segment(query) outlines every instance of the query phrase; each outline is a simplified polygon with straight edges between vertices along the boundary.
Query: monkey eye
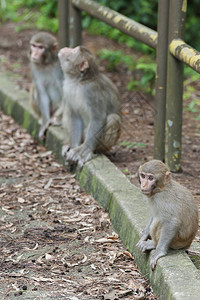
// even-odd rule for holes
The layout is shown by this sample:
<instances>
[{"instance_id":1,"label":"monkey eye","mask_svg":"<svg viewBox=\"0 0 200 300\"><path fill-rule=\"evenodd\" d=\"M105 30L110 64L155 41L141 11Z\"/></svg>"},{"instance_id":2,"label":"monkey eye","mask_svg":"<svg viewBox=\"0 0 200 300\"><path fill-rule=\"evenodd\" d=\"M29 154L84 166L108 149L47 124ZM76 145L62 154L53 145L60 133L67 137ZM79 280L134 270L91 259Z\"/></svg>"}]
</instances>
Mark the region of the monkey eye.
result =
<instances>
[{"instance_id":1,"label":"monkey eye","mask_svg":"<svg viewBox=\"0 0 200 300\"><path fill-rule=\"evenodd\" d=\"M32 42L31 46L35 48L44 49L46 48L42 45L34 44Z\"/></svg>"},{"instance_id":2,"label":"monkey eye","mask_svg":"<svg viewBox=\"0 0 200 300\"><path fill-rule=\"evenodd\" d=\"M148 180L153 181L154 178L151 174L148 178Z\"/></svg>"},{"instance_id":3,"label":"monkey eye","mask_svg":"<svg viewBox=\"0 0 200 300\"><path fill-rule=\"evenodd\" d=\"M145 179L143 178L145 178L145 174L143 173L140 174L141 178Z\"/></svg>"}]
</instances>

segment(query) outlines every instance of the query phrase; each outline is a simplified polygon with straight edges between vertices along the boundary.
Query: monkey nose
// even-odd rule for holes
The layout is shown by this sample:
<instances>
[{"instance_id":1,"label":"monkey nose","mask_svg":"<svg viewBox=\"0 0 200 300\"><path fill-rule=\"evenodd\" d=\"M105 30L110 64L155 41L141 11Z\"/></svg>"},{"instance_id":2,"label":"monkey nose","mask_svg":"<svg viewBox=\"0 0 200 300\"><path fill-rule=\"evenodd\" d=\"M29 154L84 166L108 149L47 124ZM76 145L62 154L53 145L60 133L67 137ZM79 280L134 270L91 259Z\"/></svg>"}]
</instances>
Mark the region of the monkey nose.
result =
<instances>
[{"instance_id":1,"label":"monkey nose","mask_svg":"<svg viewBox=\"0 0 200 300\"><path fill-rule=\"evenodd\" d=\"M60 50L58 54L59 55L64 55L62 54L69 55L72 51L72 49L68 47L65 47L61 49Z\"/></svg>"},{"instance_id":2,"label":"monkey nose","mask_svg":"<svg viewBox=\"0 0 200 300\"><path fill-rule=\"evenodd\" d=\"M34 59L38 59L40 55L39 51L35 50L32 54L32 58Z\"/></svg>"},{"instance_id":3,"label":"monkey nose","mask_svg":"<svg viewBox=\"0 0 200 300\"><path fill-rule=\"evenodd\" d=\"M141 184L141 189L145 189L145 188L147 185L147 180L143 180Z\"/></svg>"}]
</instances>

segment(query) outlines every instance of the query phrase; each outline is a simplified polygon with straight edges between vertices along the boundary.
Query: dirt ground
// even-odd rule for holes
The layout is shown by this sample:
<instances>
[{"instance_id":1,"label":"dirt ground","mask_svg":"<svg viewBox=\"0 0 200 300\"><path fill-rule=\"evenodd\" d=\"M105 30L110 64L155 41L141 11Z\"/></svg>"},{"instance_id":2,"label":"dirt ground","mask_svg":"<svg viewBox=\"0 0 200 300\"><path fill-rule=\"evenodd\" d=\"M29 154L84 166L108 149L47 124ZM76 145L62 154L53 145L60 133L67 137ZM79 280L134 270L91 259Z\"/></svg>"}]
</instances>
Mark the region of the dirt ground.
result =
<instances>
[{"instance_id":1,"label":"dirt ground","mask_svg":"<svg viewBox=\"0 0 200 300\"><path fill-rule=\"evenodd\" d=\"M66 171L63 166L57 163L50 151L37 144L24 129L14 122L13 118L3 115L0 111L0 199L1 203L0 212L0 249L1 253L0 272L0 299L13 299L12 297L24 296L24 299L60 299L86 300L101 299L145 299L152 300L157 299L148 283L139 272L132 256L125 248L112 228L108 214L92 197L87 195L80 187L74 176ZM28 293L36 293L40 295L30 298Z\"/></svg>"},{"instance_id":2,"label":"dirt ground","mask_svg":"<svg viewBox=\"0 0 200 300\"><path fill-rule=\"evenodd\" d=\"M31 242L35 234L43 244L46 238L50 244L55 240L62 244L65 238L75 241L83 232L82 242L92 239L91 234L94 228L104 227L106 236L111 236L109 220L105 212L100 209L91 197L87 196L78 188L74 178L67 174L75 187L74 193L79 192L79 196L72 196L68 204L61 201L63 195L69 187L69 183L62 179L58 183L56 178L63 178L63 169L54 161L56 177L50 182L45 182L45 163L50 169L50 163L53 159L50 154L45 155L45 150L32 142L27 142L27 135L24 143L23 139L20 145L13 148L18 148L21 156L29 143L31 145L25 152L29 156L31 151L35 152L33 159L44 154L40 159L42 163L34 162L35 166L33 170L30 163L26 172L30 172L32 177L38 179L39 185L47 186L47 191L60 185L60 195L58 201L61 208L57 209L51 199L53 191L49 192L50 196L46 206L46 200L40 197L40 202L34 201L36 218L42 218L47 215L51 217L51 222L56 223L57 210L65 210L66 214L61 221L61 228L59 217L57 233L36 227L33 232L24 230L24 237L28 238L23 247L33 248L37 246L36 242ZM101 70L107 74L118 87L122 101L123 129L119 142L108 155L112 162L122 170L134 184L138 185L135 174L140 164L153 157L154 116L155 112L153 97L140 91L127 91L126 86L131 74L122 66L118 67L116 71L111 73L106 70L106 61L102 61L100 65ZM27 30L16 32L16 24L7 23L0 26L0 65L16 74L16 81L21 88L29 90L31 83L27 51L30 38L37 30ZM183 117L182 173L173 175L179 182L191 189L200 208L200 190L199 186L200 170L200 135L197 130L198 121L195 120L192 113L185 111ZM120 272L120 282L123 274L134 275L137 271L136 266L132 265L132 259L125 251L119 243L102 245L98 242L98 246L94 250L100 254L101 263L105 266L107 259L103 260L104 252L109 253L105 255L113 262L119 261L119 267L116 272ZM135 56L134 51L101 36L96 37L83 33L83 44L89 48L94 54L102 48L107 48L113 50L123 49L125 53ZM102 276L106 271L110 274L110 268L98 266L98 271L101 279L94 278L99 284L94 292L91 277L88 283L88 287L84 287L87 281L81 281L80 293L94 293L93 295L109 294L105 287L106 283ZM8 129L11 133L11 137L1 129L2 136L7 138L11 144L16 142L12 135L16 134L20 137L27 134L8 118L2 115L2 119L6 120ZM10 197L5 199L5 211L12 212L12 205L24 206L23 197L20 197L19 188L16 187L17 196L9 201ZM52 253L46 252L38 260L50 270L55 268L53 257L57 250ZM10 233L5 246L6 256L13 257L14 250L17 246ZM86 214L90 215L91 211L87 204L91 204L92 213L96 213L94 222L87 216L81 216L81 208L82 202L88 210ZM133 147L129 149L119 144L126 141L146 144L146 148ZM87 253L81 256L74 252L74 260L77 268L85 263ZM74 211L68 213L69 206L73 211L72 202L78 198L79 215ZM196 81L193 85L196 89L192 97L200 98L200 83ZM80 228L74 228L68 219L71 215L80 222ZM12 263L5 261L4 271L15 263L20 264L20 259L15 257ZM7 231L17 230L17 224L4 225ZM142 277L138 282L143 284L143 291L149 291L149 287ZM119 288L125 293L128 289L126 276L124 276L124 286ZM95 229L95 239L102 238L104 233ZM72 260L68 260L71 262L65 267L56 266L65 273L67 268L71 268ZM113 278L108 281L112 282L114 293L118 282L109 274ZM68 261L60 247L60 260ZM143 296L143 299L156 299L153 294ZM88 262L95 267L93 255ZM63 224L67 219L69 225L67 230ZM73 280L72 291L76 289L76 282ZM200 240L200 229L195 240ZM129 299L127 294L118 298ZM9 150L11 159L15 152ZM184 108L188 105L188 101L184 101ZM45 206L45 214L41 214L43 210L42 206ZM23 249L21 242L19 246L19 250ZM35 219L35 215L31 214L30 218ZM42 272L36 260L38 270ZM26 286L26 282L22 282L22 286ZM40 172L43 178L38 177ZM44 272L40 277L45 277ZM8 190L0 192L4 194ZM105 299L116 299L114 298L101 298ZM114 252L111 256L109 251ZM101 224L101 217L104 225ZM32 191L28 191L31 196ZM39 212L37 208L42 208ZM17 292L19 287L15 287Z\"/></svg>"}]
</instances>

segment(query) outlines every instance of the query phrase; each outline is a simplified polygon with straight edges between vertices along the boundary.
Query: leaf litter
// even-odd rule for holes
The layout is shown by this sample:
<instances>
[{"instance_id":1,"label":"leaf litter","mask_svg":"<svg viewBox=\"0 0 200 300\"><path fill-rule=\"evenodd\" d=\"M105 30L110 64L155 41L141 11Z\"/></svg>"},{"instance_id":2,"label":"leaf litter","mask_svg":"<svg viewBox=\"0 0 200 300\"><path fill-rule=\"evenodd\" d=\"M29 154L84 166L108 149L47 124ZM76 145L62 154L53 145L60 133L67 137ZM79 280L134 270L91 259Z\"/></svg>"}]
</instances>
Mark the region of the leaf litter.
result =
<instances>
[{"instance_id":1,"label":"leaf litter","mask_svg":"<svg viewBox=\"0 0 200 300\"><path fill-rule=\"evenodd\" d=\"M154 294L152 289L138 270L133 257L124 247L113 229L107 212L99 206L97 202L80 187L74 176L66 171L63 166L57 163L52 153L34 141L24 129L14 122L12 118L0 112L0 204L0 218L1 222L0 241L1 252L0 273L0 294L2 299L8 299L15 296L25 295L30 292L39 292L40 294L33 299L40 299L50 297L57 298L86 300L93 299L158 299Z\"/></svg>"}]
</instances>

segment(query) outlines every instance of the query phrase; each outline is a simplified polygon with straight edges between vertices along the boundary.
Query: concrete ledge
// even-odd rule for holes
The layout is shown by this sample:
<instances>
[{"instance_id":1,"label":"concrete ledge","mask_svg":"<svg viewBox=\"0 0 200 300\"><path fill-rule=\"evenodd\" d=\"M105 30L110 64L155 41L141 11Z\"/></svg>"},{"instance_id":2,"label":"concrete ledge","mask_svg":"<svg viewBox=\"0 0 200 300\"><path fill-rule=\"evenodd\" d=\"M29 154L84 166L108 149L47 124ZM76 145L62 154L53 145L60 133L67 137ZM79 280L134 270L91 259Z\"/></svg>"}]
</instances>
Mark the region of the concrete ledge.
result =
<instances>
[{"instance_id":1,"label":"concrete ledge","mask_svg":"<svg viewBox=\"0 0 200 300\"><path fill-rule=\"evenodd\" d=\"M160 296L160 299L187 300L200 300L200 272L194 265L188 256L184 251L170 251L168 255L158 260L156 268L154 272L151 271L149 263L149 255L139 253L135 246L139 238L139 233L144 227L148 218L148 212L147 201L135 186L130 183L124 174L118 169L104 156L100 155L95 158L86 164L82 170L76 170L77 178L81 186L87 190L103 207L109 211L111 220L114 227L124 244L134 256L139 268L142 272L149 280L156 294ZM4 73L0 73L0 107L5 113L10 115L30 133L33 137L37 139L39 127L37 118L32 111L28 103L28 93L15 87L14 79L10 74L9 76ZM64 139L64 133L62 129L58 127L53 127L48 130L45 146L49 149L53 151L59 162L64 163L61 154L61 149ZM192 246L195 248L195 242Z\"/></svg>"}]
</instances>

